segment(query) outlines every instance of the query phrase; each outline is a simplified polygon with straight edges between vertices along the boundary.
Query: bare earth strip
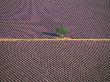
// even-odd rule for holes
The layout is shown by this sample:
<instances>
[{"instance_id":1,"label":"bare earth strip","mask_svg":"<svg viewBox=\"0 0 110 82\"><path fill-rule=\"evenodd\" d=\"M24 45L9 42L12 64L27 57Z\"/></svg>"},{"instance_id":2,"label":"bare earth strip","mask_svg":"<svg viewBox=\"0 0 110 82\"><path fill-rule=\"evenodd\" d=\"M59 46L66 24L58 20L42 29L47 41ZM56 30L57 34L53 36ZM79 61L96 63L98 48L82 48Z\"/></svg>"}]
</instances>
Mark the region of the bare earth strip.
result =
<instances>
[{"instance_id":1,"label":"bare earth strip","mask_svg":"<svg viewBox=\"0 0 110 82\"><path fill-rule=\"evenodd\" d=\"M110 41L110 39L74 39L66 38L54 39L12 39L4 38L6 39L3 38L1 39L0 40L1 41L53 41L64 40L71 41L69 40L74 41Z\"/></svg>"}]
</instances>

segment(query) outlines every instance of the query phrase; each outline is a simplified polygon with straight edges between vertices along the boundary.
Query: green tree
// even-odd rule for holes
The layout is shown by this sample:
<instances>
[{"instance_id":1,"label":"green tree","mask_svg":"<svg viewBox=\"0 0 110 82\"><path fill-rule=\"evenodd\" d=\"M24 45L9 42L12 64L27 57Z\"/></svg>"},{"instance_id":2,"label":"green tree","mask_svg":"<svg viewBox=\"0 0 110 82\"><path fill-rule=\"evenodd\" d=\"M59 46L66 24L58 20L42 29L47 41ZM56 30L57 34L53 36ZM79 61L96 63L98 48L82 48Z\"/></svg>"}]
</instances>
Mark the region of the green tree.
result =
<instances>
[{"instance_id":1,"label":"green tree","mask_svg":"<svg viewBox=\"0 0 110 82\"><path fill-rule=\"evenodd\" d=\"M66 27L62 26L58 27L57 26L56 33L60 34L60 37L63 38L64 38L64 35L69 33L69 31Z\"/></svg>"}]
</instances>

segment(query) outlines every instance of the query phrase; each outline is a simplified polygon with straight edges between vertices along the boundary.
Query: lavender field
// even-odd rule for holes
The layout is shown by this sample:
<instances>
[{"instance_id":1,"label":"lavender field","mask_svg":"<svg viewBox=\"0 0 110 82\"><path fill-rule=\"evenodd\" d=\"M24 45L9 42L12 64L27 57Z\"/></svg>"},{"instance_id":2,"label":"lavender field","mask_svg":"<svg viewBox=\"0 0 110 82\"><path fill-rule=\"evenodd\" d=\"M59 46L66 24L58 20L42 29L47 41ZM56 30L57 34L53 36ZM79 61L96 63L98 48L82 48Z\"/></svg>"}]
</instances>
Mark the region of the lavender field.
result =
<instances>
[{"instance_id":1,"label":"lavender field","mask_svg":"<svg viewBox=\"0 0 110 82\"><path fill-rule=\"evenodd\" d=\"M0 41L0 82L110 82L110 41L80 41L70 40L72 41L66 40L49 40L45 41L12 41L14 42L8 41ZM106 39L110 39L110 4L110 0L0 0L0 39L5 38L28 39L32 39L39 38L37 39L52 38L56 36L55 30L56 28L57 27L62 25L68 27L70 33L65 36L70 37L75 39L78 38L85 38Z\"/></svg>"},{"instance_id":2,"label":"lavender field","mask_svg":"<svg viewBox=\"0 0 110 82\"><path fill-rule=\"evenodd\" d=\"M110 0L0 0L0 38L41 38L54 37L50 34L56 32L55 31L55 28L58 26L62 25L68 27L71 33L67 35L68 37L79 38L110 38L110 25L109 21L110 11ZM43 32L51 33L49 34L43 34Z\"/></svg>"},{"instance_id":3,"label":"lavender field","mask_svg":"<svg viewBox=\"0 0 110 82\"><path fill-rule=\"evenodd\" d=\"M0 44L0 82L110 82L110 41L28 41L23 41L7 42L1 41Z\"/></svg>"}]
</instances>

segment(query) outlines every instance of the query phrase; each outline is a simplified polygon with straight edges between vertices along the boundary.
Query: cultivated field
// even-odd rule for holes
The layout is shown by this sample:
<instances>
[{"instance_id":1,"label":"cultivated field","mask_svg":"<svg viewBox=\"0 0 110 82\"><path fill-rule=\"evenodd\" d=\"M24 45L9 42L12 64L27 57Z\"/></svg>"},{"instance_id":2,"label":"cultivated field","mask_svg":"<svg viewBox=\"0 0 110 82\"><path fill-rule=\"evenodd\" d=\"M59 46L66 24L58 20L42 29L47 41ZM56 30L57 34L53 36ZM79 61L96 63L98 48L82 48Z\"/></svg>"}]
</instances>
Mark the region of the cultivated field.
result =
<instances>
[{"instance_id":1,"label":"cultivated field","mask_svg":"<svg viewBox=\"0 0 110 82\"><path fill-rule=\"evenodd\" d=\"M0 82L110 82L110 27L109 14L110 10L109 8L110 4L110 0L0 0ZM70 33L64 36L68 38L61 39L55 38L57 35L55 32L56 27L61 26L61 25L65 26L69 29Z\"/></svg>"},{"instance_id":2,"label":"cultivated field","mask_svg":"<svg viewBox=\"0 0 110 82\"><path fill-rule=\"evenodd\" d=\"M110 77L110 41L79 41L59 40L39 41L26 41L20 40L22 41L0 41L0 81L3 82L109 82L110 80L109 75Z\"/></svg>"},{"instance_id":3,"label":"cultivated field","mask_svg":"<svg viewBox=\"0 0 110 82\"><path fill-rule=\"evenodd\" d=\"M76 38L110 38L110 33L109 14L109 4L110 4L109 0L83 0L85 1L79 0L37 0L0 0L0 38L43 38L52 37L56 34L54 34L56 27L62 25L68 27L70 34L69 34L65 36Z\"/></svg>"}]
</instances>

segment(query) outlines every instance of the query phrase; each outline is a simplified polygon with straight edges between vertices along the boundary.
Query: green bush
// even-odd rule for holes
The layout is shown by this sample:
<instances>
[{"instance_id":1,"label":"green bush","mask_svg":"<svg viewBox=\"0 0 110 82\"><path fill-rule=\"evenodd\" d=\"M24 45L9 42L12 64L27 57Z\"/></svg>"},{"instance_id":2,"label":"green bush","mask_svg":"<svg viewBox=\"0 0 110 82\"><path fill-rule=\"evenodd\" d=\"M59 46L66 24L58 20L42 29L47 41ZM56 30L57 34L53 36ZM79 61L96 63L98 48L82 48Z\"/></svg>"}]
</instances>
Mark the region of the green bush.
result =
<instances>
[{"instance_id":1,"label":"green bush","mask_svg":"<svg viewBox=\"0 0 110 82\"><path fill-rule=\"evenodd\" d=\"M62 26L58 27L57 26L56 33L60 34L60 38L64 38L64 35L69 33L69 31L66 27Z\"/></svg>"}]
</instances>

